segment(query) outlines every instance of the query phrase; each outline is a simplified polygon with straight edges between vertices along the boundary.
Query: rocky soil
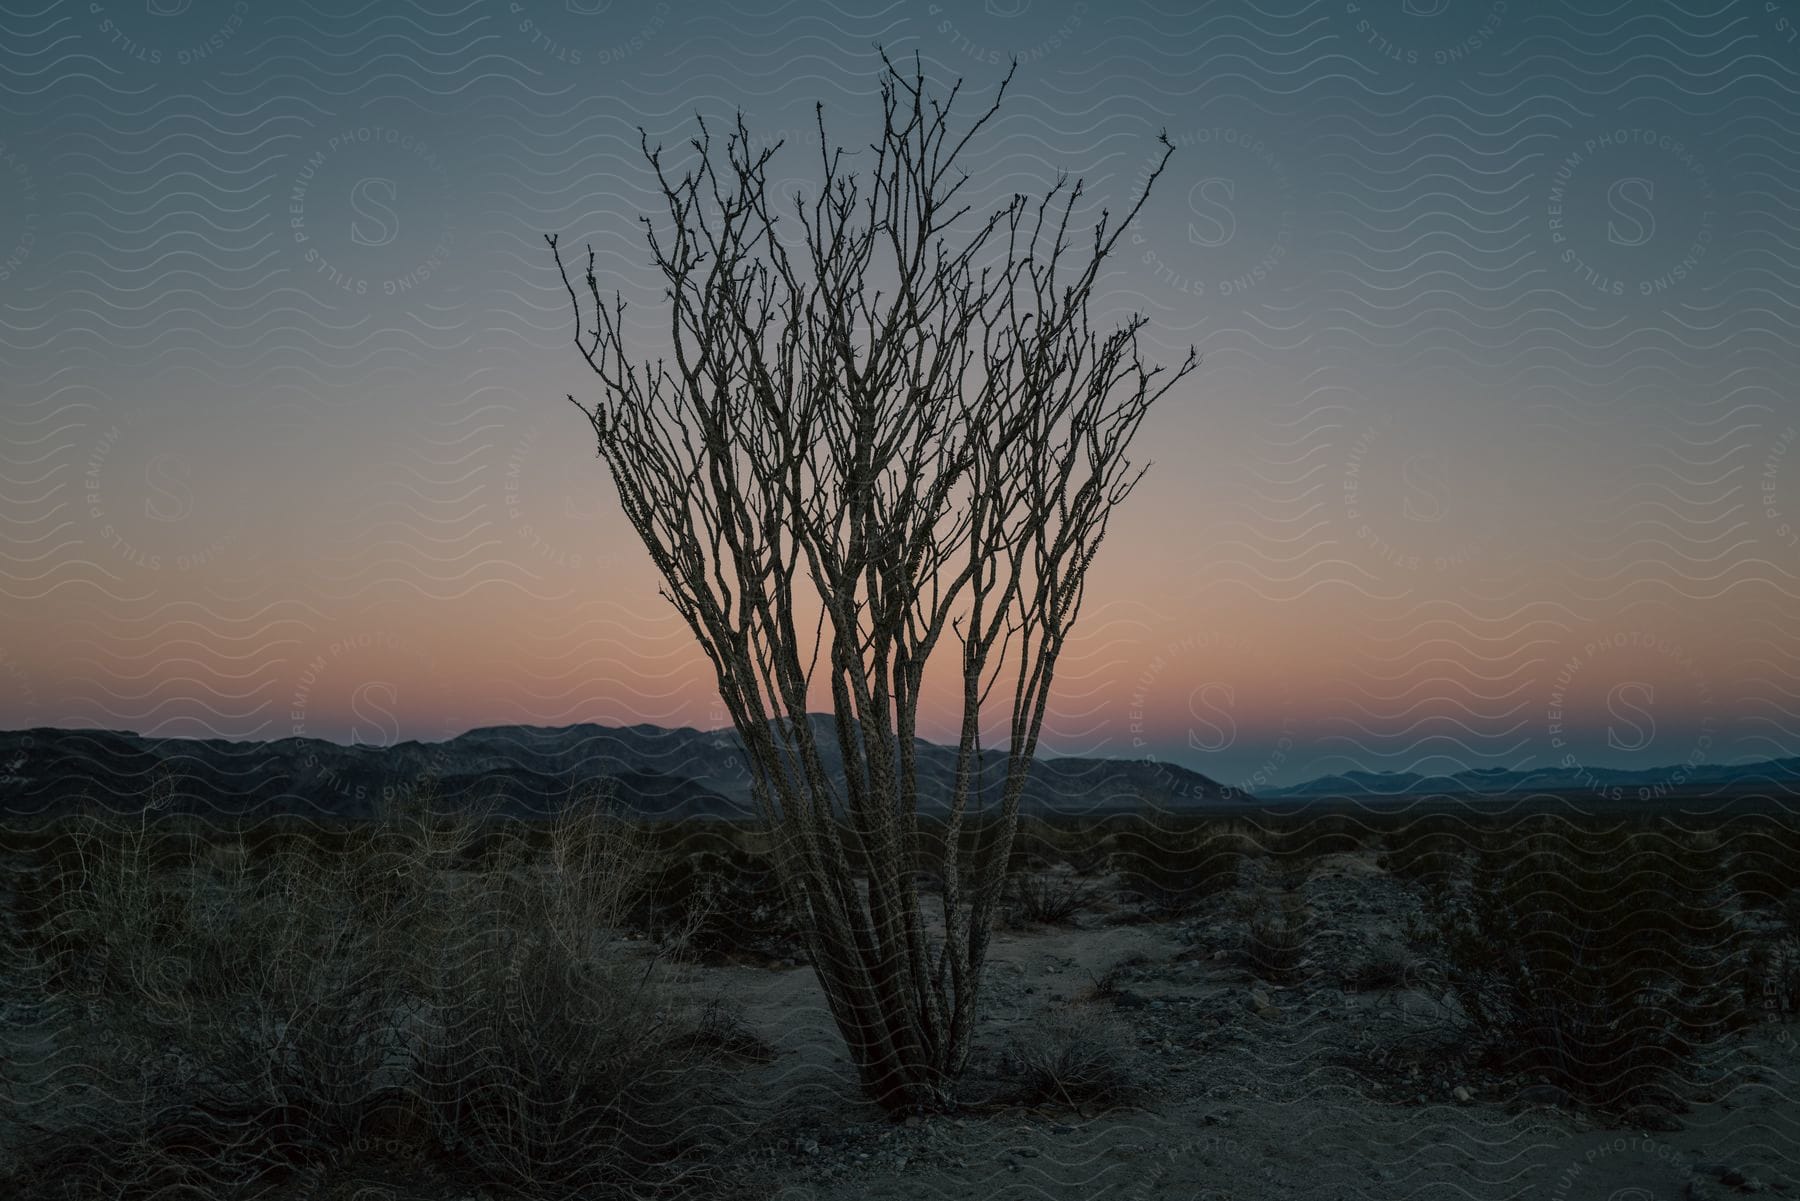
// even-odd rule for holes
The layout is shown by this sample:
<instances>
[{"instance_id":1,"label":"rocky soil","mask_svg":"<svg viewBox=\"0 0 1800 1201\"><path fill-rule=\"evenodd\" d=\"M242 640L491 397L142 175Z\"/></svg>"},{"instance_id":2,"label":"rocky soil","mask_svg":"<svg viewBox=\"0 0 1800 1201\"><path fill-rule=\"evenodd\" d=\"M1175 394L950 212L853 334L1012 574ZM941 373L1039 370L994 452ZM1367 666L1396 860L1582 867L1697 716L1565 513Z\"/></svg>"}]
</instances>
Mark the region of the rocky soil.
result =
<instances>
[{"instance_id":1,"label":"rocky soil","mask_svg":"<svg viewBox=\"0 0 1800 1201\"><path fill-rule=\"evenodd\" d=\"M896 1126L859 1100L811 971L734 968L698 972L692 984L734 998L779 1053L758 1084L765 1111L742 1170L748 1193L797 1201L982 1198L1282 1201L1424 1198L1669 1201L1757 1194L1800 1197L1800 1026L1769 1024L1714 1050L1691 1081L1688 1112L1639 1111L1611 1124L1565 1106L1557 1090L1532 1080L1485 1078L1459 1039L1459 1015L1434 984L1438 966L1407 950L1400 981L1378 988L1362 965L1390 961L1418 907L1410 888L1378 871L1367 854L1321 860L1302 889L1308 922L1300 963L1286 982L1264 981L1246 965L1246 922L1257 889L1226 894L1186 921L1136 924L1131 907L1103 903L1067 929L1004 930L996 939L989 975L991 996L970 1094L1003 1097L1007 1042L1043 1030L1045 1014L1069 1003L1093 1005L1123 1025L1155 1099L1140 1109L1096 1113L1017 1106ZM1095 979L1123 960L1115 991L1094 1001Z\"/></svg>"}]
</instances>

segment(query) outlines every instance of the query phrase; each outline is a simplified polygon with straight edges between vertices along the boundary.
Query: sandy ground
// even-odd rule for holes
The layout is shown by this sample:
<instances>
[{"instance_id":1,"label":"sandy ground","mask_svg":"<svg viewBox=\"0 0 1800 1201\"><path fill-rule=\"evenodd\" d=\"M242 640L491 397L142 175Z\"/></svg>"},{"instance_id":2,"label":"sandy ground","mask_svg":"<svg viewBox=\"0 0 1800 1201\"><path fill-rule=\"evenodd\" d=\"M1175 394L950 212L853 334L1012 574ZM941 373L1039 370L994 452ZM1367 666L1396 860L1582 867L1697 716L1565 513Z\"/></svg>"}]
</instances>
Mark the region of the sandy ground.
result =
<instances>
[{"instance_id":1,"label":"sandy ground","mask_svg":"<svg viewBox=\"0 0 1800 1201\"><path fill-rule=\"evenodd\" d=\"M1335 969L1361 944L1400 931L1405 894L1361 859L1325 864L1306 888L1318 926L1308 943L1307 984L1279 989L1256 979L1231 952L1235 921L1224 913L1181 924L1114 926L1090 913L1078 928L999 933L990 960L991 997L981 1041L990 1052L1013 1034L1031 1035L1045 1009L1083 996L1093 977L1125 956L1143 956L1124 1003L1105 1004L1131 1032L1145 1074L1162 1095L1144 1111L1099 1114L1023 1110L895 1127L860 1098L811 970L707 969L693 983L741 1003L749 1023L781 1052L756 1083L765 1110L753 1168L770 1183L759 1194L791 1201L898 1201L902 1198L1314 1201L1461 1198L1471 1201L1669 1201L1753 1194L1800 1196L1800 1025L1765 1025L1715 1051L1695 1075L1691 1110L1649 1128L1604 1123L1556 1105L1528 1083L1465 1085L1454 1042L1434 1050L1445 1016L1424 989L1348 993Z\"/></svg>"}]
</instances>

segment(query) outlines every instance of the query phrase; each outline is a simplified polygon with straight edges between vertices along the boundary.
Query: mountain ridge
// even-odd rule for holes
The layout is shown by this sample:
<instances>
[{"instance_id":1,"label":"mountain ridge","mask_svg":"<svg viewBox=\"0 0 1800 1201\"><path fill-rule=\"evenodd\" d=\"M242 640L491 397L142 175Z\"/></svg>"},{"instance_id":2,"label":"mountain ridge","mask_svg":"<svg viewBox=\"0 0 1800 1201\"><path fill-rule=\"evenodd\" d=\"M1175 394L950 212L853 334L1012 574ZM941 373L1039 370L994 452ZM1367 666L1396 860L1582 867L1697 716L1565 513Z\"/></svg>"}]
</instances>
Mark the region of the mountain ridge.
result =
<instances>
[{"instance_id":1,"label":"mountain ridge","mask_svg":"<svg viewBox=\"0 0 1800 1201\"><path fill-rule=\"evenodd\" d=\"M168 808L219 815L294 812L323 817L367 817L384 794L428 780L447 798L493 801L503 813L540 814L550 799L607 781L617 804L651 817L741 817L755 813L749 774L734 730L579 724L560 727L509 725L479 727L440 741L405 740L382 748L297 736L268 740L154 737L123 731L42 727L0 733L0 814L45 816L86 803L124 809L141 808L157 786L169 791ZM1038 757L1033 761L1020 811L1104 814L1152 806L1181 807L1244 803L1248 796L1184 767L1132 759ZM947 811L955 765L955 749L917 738L921 812ZM990 803L997 801L1004 770L1005 751L987 749L981 757L982 795ZM843 773L835 737L820 743L828 771L841 789Z\"/></svg>"},{"instance_id":2,"label":"mountain ridge","mask_svg":"<svg viewBox=\"0 0 1800 1201\"><path fill-rule=\"evenodd\" d=\"M549 799L607 782L617 804L652 817L744 817L754 813L749 776L734 729L581 723L564 726L505 724L477 727L439 741L406 740L380 747L292 735L269 740L146 736L131 731L45 727L0 732L0 815L50 814L84 803L139 808L161 778L174 808L210 813L309 812L322 818L368 816L383 794L429 778L446 797L494 801L503 812L541 813ZM1449 774L1353 769L1251 794L1186 767L1146 759L1039 755L1034 760L1021 811L1103 815L1152 806L1182 811L1290 800L1507 797L1571 792L1653 800L1676 791L1727 792L1760 785L1800 789L1800 756L1745 764L1672 765L1638 769L1571 766L1473 768ZM917 737L922 812L944 811L954 773L955 748ZM813 714L829 773L841 789L842 768L829 714ZM1004 769L1004 750L983 751L984 794L993 801Z\"/></svg>"}]
</instances>

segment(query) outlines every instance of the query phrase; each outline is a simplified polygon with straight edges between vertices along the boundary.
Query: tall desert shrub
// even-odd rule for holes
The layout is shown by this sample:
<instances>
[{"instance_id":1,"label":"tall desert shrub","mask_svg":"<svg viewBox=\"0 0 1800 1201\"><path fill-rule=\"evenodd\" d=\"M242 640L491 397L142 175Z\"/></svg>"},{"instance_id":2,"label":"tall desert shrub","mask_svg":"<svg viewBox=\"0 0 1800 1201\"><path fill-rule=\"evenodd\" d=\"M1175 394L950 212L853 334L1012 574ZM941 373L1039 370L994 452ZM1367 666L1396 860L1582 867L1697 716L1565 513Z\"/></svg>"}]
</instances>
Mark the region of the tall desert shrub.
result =
<instances>
[{"instance_id":1,"label":"tall desert shrub","mask_svg":"<svg viewBox=\"0 0 1800 1201\"><path fill-rule=\"evenodd\" d=\"M21 1156L5 1195L48 1196L67 1185L83 1195L251 1197L337 1188L331 1177L370 1168L429 1171L542 1197L625 1196L648 1189L704 1191L710 1151L721 1139L726 1065L701 1009L671 990L661 962L621 935L647 862L629 826L588 803L563 809L537 849L516 822L472 871L466 851L481 823L470 813L445 811L424 794L399 801L375 821L348 831L333 852L293 839L251 866L244 855L199 855L157 867L154 817L79 826L43 893L46 936L38 942L46 1002L81 1001L70 1041L84 1049L79 1063L58 1067L63 1084L98 1097L56 1126L19 1117Z\"/></svg>"},{"instance_id":2,"label":"tall desert shrub","mask_svg":"<svg viewBox=\"0 0 1800 1201\"><path fill-rule=\"evenodd\" d=\"M1448 981L1493 1069L1545 1080L1576 1099L1607 1109L1647 1101L1678 1104L1681 1081L1699 1051L1738 1026L1745 1017L1739 978L1740 948L1728 907L1720 854L1667 831L1585 830L1563 825L1558 828L1492 836L1477 854L1472 881L1432 892L1430 901L1449 966Z\"/></svg>"}]
</instances>

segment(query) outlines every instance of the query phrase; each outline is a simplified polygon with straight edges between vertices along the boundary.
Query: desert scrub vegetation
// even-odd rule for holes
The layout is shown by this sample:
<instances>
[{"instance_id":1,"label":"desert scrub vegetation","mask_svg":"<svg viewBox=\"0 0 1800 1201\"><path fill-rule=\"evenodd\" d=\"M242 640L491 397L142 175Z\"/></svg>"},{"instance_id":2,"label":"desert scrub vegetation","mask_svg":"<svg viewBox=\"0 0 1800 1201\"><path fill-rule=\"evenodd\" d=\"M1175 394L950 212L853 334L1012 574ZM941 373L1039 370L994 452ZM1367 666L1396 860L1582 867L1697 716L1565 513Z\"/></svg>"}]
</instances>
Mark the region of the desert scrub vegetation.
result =
<instances>
[{"instance_id":1,"label":"desert scrub vegetation","mask_svg":"<svg viewBox=\"0 0 1800 1201\"><path fill-rule=\"evenodd\" d=\"M1682 1078L1703 1048L1741 1027L1749 1014L1743 1003L1743 956L1720 850L1676 829L1580 828L1553 821L1489 835L1475 855L1472 874L1426 892L1450 989L1468 1021L1488 1069L1545 1081L1572 1099L1600 1109L1622 1110L1644 1103L1679 1110Z\"/></svg>"},{"instance_id":2,"label":"desert scrub vegetation","mask_svg":"<svg viewBox=\"0 0 1800 1201\"><path fill-rule=\"evenodd\" d=\"M1265 820L1252 837L1269 861L1271 875L1285 887L1296 887L1308 877L1317 861L1327 855L1357 853L1369 833L1356 818L1344 815L1316 814Z\"/></svg>"},{"instance_id":3,"label":"desert scrub vegetation","mask_svg":"<svg viewBox=\"0 0 1800 1201\"><path fill-rule=\"evenodd\" d=\"M1261 905L1247 919L1244 952L1246 966L1261 979L1272 984L1289 984L1297 979L1302 965L1309 925L1303 898L1296 888L1265 895Z\"/></svg>"},{"instance_id":4,"label":"desert scrub vegetation","mask_svg":"<svg viewBox=\"0 0 1800 1201\"><path fill-rule=\"evenodd\" d=\"M1138 969L1145 967L1151 961L1144 955L1134 953L1118 959L1097 975L1089 972L1089 985L1084 991L1083 999L1088 1002L1115 1002L1126 993L1125 984L1133 978Z\"/></svg>"},{"instance_id":5,"label":"desert scrub vegetation","mask_svg":"<svg viewBox=\"0 0 1800 1201\"><path fill-rule=\"evenodd\" d=\"M1015 927L1070 924L1080 912L1099 899L1099 890L1071 874L1026 869L1016 872L1009 882L1010 918Z\"/></svg>"},{"instance_id":6,"label":"desert scrub vegetation","mask_svg":"<svg viewBox=\"0 0 1800 1201\"><path fill-rule=\"evenodd\" d=\"M1746 906L1762 909L1777 910L1800 890L1800 827L1765 816L1756 816L1729 823L1718 832L1728 852L1728 866L1735 885Z\"/></svg>"},{"instance_id":7,"label":"desert scrub vegetation","mask_svg":"<svg viewBox=\"0 0 1800 1201\"><path fill-rule=\"evenodd\" d=\"M781 958L801 951L801 933L769 858L745 849L727 848L670 852L660 861L644 892L640 921L656 938L678 937L690 952L714 961L736 954L759 953L768 958Z\"/></svg>"},{"instance_id":8,"label":"desert scrub vegetation","mask_svg":"<svg viewBox=\"0 0 1800 1201\"><path fill-rule=\"evenodd\" d=\"M400 801L376 820L346 831L330 854L289 838L265 855L215 854L201 842L160 831L155 817L87 815L55 831L20 903L30 910L23 962L43 1004L62 1007L79 1061L55 1067L55 1093L74 1099L52 1118L23 1104L0 1115L17 1158L0 1188L7 1196L218 1197L322 1194L369 1171L534 1197L704 1194L732 1122L727 1116L733 1068L752 1048L718 1008L687 1000L670 987L664 958L620 936L649 862L630 827L591 804L565 806L546 829L500 828L436 808L427 795ZM478 868L459 867L478 828L489 844ZM8 1088L48 1088L49 1082L12 1078Z\"/></svg>"},{"instance_id":9,"label":"desert scrub vegetation","mask_svg":"<svg viewBox=\"0 0 1800 1201\"><path fill-rule=\"evenodd\" d=\"M1790 934L1777 940L1760 942L1754 945L1749 955L1749 987L1745 1001L1772 1020L1789 1021L1800 1019L1800 935Z\"/></svg>"},{"instance_id":10,"label":"desert scrub vegetation","mask_svg":"<svg viewBox=\"0 0 1800 1201\"><path fill-rule=\"evenodd\" d=\"M1749 938L1746 977L1746 1004L1766 1020L1789 1021L1800 1019L1800 889L1772 903L1764 898L1759 926Z\"/></svg>"},{"instance_id":11,"label":"desert scrub vegetation","mask_svg":"<svg viewBox=\"0 0 1800 1201\"><path fill-rule=\"evenodd\" d=\"M1179 821L1168 815L1151 813L1112 835L1111 863L1121 888L1137 897L1152 916L1177 917L1188 914L1208 899L1230 890L1237 884L1246 852L1245 841L1234 834L1217 832L1200 823Z\"/></svg>"},{"instance_id":12,"label":"desert scrub vegetation","mask_svg":"<svg viewBox=\"0 0 1800 1201\"><path fill-rule=\"evenodd\" d=\"M1346 990L1356 992L1386 992L1401 988L1408 984L1414 974L1413 958L1406 942L1398 938L1383 938L1369 945L1361 957L1354 961L1344 982Z\"/></svg>"},{"instance_id":13,"label":"desert scrub vegetation","mask_svg":"<svg viewBox=\"0 0 1800 1201\"><path fill-rule=\"evenodd\" d=\"M1083 1111L1141 1106L1155 1095L1123 1024L1105 1008L1092 1002L1068 1004L1044 1014L1033 1030L1009 1039L1003 1058L1016 1085L1012 1099L1016 1104L1060 1106Z\"/></svg>"},{"instance_id":14,"label":"desert scrub vegetation","mask_svg":"<svg viewBox=\"0 0 1800 1201\"><path fill-rule=\"evenodd\" d=\"M1376 858L1377 866L1385 872L1429 889L1441 888L1466 871L1472 845L1479 836L1476 831L1458 827L1446 828L1436 822L1421 821L1387 833Z\"/></svg>"}]
</instances>

